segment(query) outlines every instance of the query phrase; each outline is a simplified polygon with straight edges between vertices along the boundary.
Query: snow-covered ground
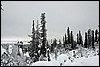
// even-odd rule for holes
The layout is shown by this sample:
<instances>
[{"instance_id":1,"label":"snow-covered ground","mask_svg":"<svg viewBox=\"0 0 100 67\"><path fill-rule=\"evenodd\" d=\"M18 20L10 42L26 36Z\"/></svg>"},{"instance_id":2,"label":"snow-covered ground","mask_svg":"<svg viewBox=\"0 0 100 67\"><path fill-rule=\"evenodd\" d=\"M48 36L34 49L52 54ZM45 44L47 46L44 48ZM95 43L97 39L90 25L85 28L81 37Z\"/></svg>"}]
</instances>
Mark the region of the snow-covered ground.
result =
<instances>
[{"instance_id":1,"label":"snow-covered ground","mask_svg":"<svg viewBox=\"0 0 100 67\"><path fill-rule=\"evenodd\" d=\"M50 61L38 61L34 63L31 64L31 66L60 66L58 62L54 60Z\"/></svg>"},{"instance_id":2,"label":"snow-covered ground","mask_svg":"<svg viewBox=\"0 0 100 67\"><path fill-rule=\"evenodd\" d=\"M28 52L24 53L25 54L22 53L22 49L20 47L19 52L22 54L24 55L21 57L19 57L19 61L21 58L23 61L20 61L20 63L23 63L22 65L25 63L27 67L28 66L99 66L99 57L98 52L99 54L99 50L97 47L96 50L94 50L86 48L81 48L81 52L80 51L80 49L76 49L76 50L69 51L66 53L61 53L61 55L58 51L59 54L57 54L57 58L55 60L55 53L50 53L50 57L51 61L39 61L28 64L27 62L27 65L25 61L24 63L24 59L23 60L24 57L27 58L25 57L29 58L30 57ZM4 49L1 45L1 57L4 52L7 53L6 49ZM75 51L76 57L72 56L74 55L73 52L73 51ZM82 53L83 56L81 58L81 53ZM12 49L12 47L9 47L9 49Z\"/></svg>"},{"instance_id":3,"label":"snow-covered ground","mask_svg":"<svg viewBox=\"0 0 100 67\"><path fill-rule=\"evenodd\" d=\"M75 60L75 61L72 62L68 61L70 62L65 62L63 66L99 66L99 56L95 56L87 58L83 57Z\"/></svg>"},{"instance_id":4,"label":"snow-covered ground","mask_svg":"<svg viewBox=\"0 0 100 67\"><path fill-rule=\"evenodd\" d=\"M4 49L1 45L1 57L4 52L7 53L6 49Z\"/></svg>"},{"instance_id":5,"label":"snow-covered ground","mask_svg":"<svg viewBox=\"0 0 100 67\"><path fill-rule=\"evenodd\" d=\"M88 57L90 58L83 57L75 59L74 60L72 63L71 60L69 60L66 54L62 54L58 56L57 61L55 59L51 59L51 61L39 61L31 64L31 66L99 66L99 56L97 55L98 56Z\"/></svg>"}]
</instances>

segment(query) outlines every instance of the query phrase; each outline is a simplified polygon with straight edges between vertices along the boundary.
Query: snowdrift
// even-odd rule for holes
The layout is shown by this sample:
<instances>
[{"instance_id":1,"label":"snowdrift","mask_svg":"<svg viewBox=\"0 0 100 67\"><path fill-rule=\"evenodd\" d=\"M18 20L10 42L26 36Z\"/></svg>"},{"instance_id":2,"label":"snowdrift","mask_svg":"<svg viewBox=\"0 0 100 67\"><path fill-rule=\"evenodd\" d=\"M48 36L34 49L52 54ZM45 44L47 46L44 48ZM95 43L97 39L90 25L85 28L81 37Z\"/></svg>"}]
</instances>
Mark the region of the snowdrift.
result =
<instances>
[{"instance_id":1,"label":"snowdrift","mask_svg":"<svg viewBox=\"0 0 100 67\"><path fill-rule=\"evenodd\" d=\"M48 61L50 62L46 61L39 61L34 63L33 63L29 66L59 66L59 63L54 61Z\"/></svg>"},{"instance_id":2,"label":"snowdrift","mask_svg":"<svg viewBox=\"0 0 100 67\"><path fill-rule=\"evenodd\" d=\"M64 63L63 67L64 66L99 66L99 56L95 56L87 58L84 57L77 59L76 60L72 62L68 62Z\"/></svg>"},{"instance_id":3,"label":"snowdrift","mask_svg":"<svg viewBox=\"0 0 100 67\"><path fill-rule=\"evenodd\" d=\"M1 45L1 57L4 52L7 53L6 49L4 49Z\"/></svg>"}]
</instances>

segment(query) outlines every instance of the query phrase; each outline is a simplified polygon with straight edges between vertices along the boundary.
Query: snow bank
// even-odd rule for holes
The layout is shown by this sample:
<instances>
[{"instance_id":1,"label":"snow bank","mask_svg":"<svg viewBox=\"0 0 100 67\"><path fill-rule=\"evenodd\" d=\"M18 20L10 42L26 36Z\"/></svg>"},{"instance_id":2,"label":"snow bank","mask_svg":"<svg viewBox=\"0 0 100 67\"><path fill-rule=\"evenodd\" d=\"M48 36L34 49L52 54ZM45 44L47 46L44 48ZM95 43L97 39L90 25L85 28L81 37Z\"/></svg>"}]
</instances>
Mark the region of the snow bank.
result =
<instances>
[{"instance_id":1,"label":"snow bank","mask_svg":"<svg viewBox=\"0 0 100 67\"><path fill-rule=\"evenodd\" d=\"M57 59L58 62L63 65L64 63L69 61L68 56L66 54L62 54L58 56Z\"/></svg>"},{"instance_id":2,"label":"snow bank","mask_svg":"<svg viewBox=\"0 0 100 67\"><path fill-rule=\"evenodd\" d=\"M4 52L7 53L6 49L4 49L1 45L1 57Z\"/></svg>"},{"instance_id":3,"label":"snow bank","mask_svg":"<svg viewBox=\"0 0 100 67\"><path fill-rule=\"evenodd\" d=\"M65 62L63 66L81 66L83 65L79 62L75 62L67 61L69 62Z\"/></svg>"},{"instance_id":4,"label":"snow bank","mask_svg":"<svg viewBox=\"0 0 100 67\"><path fill-rule=\"evenodd\" d=\"M65 62L63 66L99 66L99 56L95 56L87 58L83 57L75 60L76 61L70 62L71 61Z\"/></svg>"},{"instance_id":5,"label":"snow bank","mask_svg":"<svg viewBox=\"0 0 100 67\"><path fill-rule=\"evenodd\" d=\"M99 56L92 56L94 57L85 58L83 61L82 66L99 66Z\"/></svg>"},{"instance_id":6,"label":"snow bank","mask_svg":"<svg viewBox=\"0 0 100 67\"><path fill-rule=\"evenodd\" d=\"M57 62L54 61L54 64L53 61L48 61L50 62L46 61L38 61L36 62L31 64L31 66L58 66Z\"/></svg>"}]
</instances>

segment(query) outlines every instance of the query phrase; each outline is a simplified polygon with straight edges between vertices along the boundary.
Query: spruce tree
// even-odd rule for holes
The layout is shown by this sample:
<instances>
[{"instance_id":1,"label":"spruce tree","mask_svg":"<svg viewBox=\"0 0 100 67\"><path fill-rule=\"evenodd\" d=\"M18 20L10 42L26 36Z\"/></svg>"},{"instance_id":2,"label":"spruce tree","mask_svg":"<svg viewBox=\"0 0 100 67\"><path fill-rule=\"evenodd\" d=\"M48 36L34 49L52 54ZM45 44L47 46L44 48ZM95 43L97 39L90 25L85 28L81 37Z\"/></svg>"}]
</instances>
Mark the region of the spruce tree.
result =
<instances>
[{"instance_id":1,"label":"spruce tree","mask_svg":"<svg viewBox=\"0 0 100 67\"><path fill-rule=\"evenodd\" d=\"M32 27L33 25L32 30L32 35L27 35L33 39L30 41L30 46L31 44L30 49L30 55L31 59L34 55L34 53L36 48L35 39L35 30L34 25L34 21L33 19L33 23Z\"/></svg>"},{"instance_id":2,"label":"spruce tree","mask_svg":"<svg viewBox=\"0 0 100 67\"><path fill-rule=\"evenodd\" d=\"M64 38L65 42L64 40L65 44L64 42L64 47L66 47L67 41L66 32L65 35L65 40Z\"/></svg>"},{"instance_id":3,"label":"spruce tree","mask_svg":"<svg viewBox=\"0 0 100 67\"><path fill-rule=\"evenodd\" d=\"M92 37L91 30L90 28L88 31L88 35L87 39L88 37L87 42L88 46L87 44L88 48L91 46Z\"/></svg>"},{"instance_id":4,"label":"spruce tree","mask_svg":"<svg viewBox=\"0 0 100 67\"><path fill-rule=\"evenodd\" d=\"M40 34L39 30L40 32L39 28L40 30L39 26L38 21L37 19L36 31L36 40L35 38L36 44L36 51L35 51L37 55L36 56L37 62L39 59L39 55L38 50L39 52L39 47L38 47L40 44Z\"/></svg>"},{"instance_id":5,"label":"spruce tree","mask_svg":"<svg viewBox=\"0 0 100 67\"><path fill-rule=\"evenodd\" d=\"M94 30L92 30L92 48L94 48Z\"/></svg>"},{"instance_id":6,"label":"spruce tree","mask_svg":"<svg viewBox=\"0 0 100 67\"><path fill-rule=\"evenodd\" d=\"M46 30L47 32L46 28L45 23L46 25L45 17L45 13L42 13L41 16L41 42L42 40L41 52L39 53L43 54L44 57L46 57L46 47L45 47L47 42L46 35Z\"/></svg>"},{"instance_id":7,"label":"spruce tree","mask_svg":"<svg viewBox=\"0 0 100 67\"><path fill-rule=\"evenodd\" d=\"M65 40L63 35L63 45L65 49Z\"/></svg>"},{"instance_id":8,"label":"spruce tree","mask_svg":"<svg viewBox=\"0 0 100 67\"><path fill-rule=\"evenodd\" d=\"M62 44L60 38L59 40L59 45L60 49Z\"/></svg>"},{"instance_id":9,"label":"spruce tree","mask_svg":"<svg viewBox=\"0 0 100 67\"><path fill-rule=\"evenodd\" d=\"M87 32L85 32L85 38L84 47L87 48Z\"/></svg>"},{"instance_id":10,"label":"spruce tree","mask_svg":"<svg viewBox=\"0 0 100 67\"><path fill-rule=\"evenodd\" d=\"M53 54L54 50L54 46L55 45L51 44L51 51Z\"/></svg>"},{"instance_id":11,"label":"spruce tree","mask_svg":"<svg viewBox=\"0 0 100 67\"><path fill-rule=\"evenodd\" d=\"M98 42L97 33L98 35L98 30L96 28L95 33L95 42Z\"/></svg>"},{"instance_id":12,"label":"spruce tree","mask_svg":"<svg viewBox=\"0 0 100 67\"><path fill-rule=\"evenodd\" d=\"M53 42L54 48L57 47L57 42L56 37Z\"/></svg>"},{"instance_id":13,"label":"spruce tree","mask_svg":"<svg viewBox=\"0 0 100 67\"><path fill-rule=\"evenodd\" d=\"M50 49L48 42L47 40L47 46L46 44L47 50L49 48Z\"/></svg>"},{"instance_id":14,"label":"spruce tree","mask_svg":"<svg viewBox=\"0 0 100 67\"><path fill-rule=\"evenodd\" d=\"M82 47L83 44L82 37L80 30L79 31L79 45L80 43Z\"/></svg>"},{"instance_id":15,"label":"spruce tree","mask_svg":"<svg viewBox=\"0 0 100 67\"><path fill-rule=\"evenodd\" d=\"M47 53L48 61L51 61L50 57L49 53L50 55L50 50L51 49L47 48Z\"/></svg>"},{"instance_id":16,"label":"spruce tree","mask_svg":"<svg viewBox=\"0 0 100 67\"><path fill-rule=\"evenodd\" d=\"M73 32L71 30L71 48L74 49L73 40Z\"/></svg>"},{"instance_id":17,"label":"spruce tree","mask_svg":"<svg viewBox=\"0 0 100 67\"><path fill-rule=\"evenodd\" d=\"M79 36L77 32L77 44L79 44Z\"/></svg>"},{"instance_id":18,"label":"spruce tree","mask_svg":"<svg viewBox=\"0 0 100 67\"><path fill-rule=\"evenodd\" d=\"M68 45L70 42L70 33L69 26L67 30L68 40Z\"/></svg>"},{"instance_id":19,"label":"spruce tree","mask_svg":"<svg viewBox=\"0 0 100 67\"><path fill-rule=\"evenodd\" d=\"M65 35L65 44L67 41L66 32Z\"/></svg>"},{"instance_id":20,"label":"spruce tree","mask_svg":"<svg viewBox=\"0 0 100 67\"><path fill-rule=\"evenodd\" d=\"M97 36L98 40L98 44L99 42L99 30L98 33L98 38ZM99 28L99 25L98 26Z\"/></svg>"}]
</instances>

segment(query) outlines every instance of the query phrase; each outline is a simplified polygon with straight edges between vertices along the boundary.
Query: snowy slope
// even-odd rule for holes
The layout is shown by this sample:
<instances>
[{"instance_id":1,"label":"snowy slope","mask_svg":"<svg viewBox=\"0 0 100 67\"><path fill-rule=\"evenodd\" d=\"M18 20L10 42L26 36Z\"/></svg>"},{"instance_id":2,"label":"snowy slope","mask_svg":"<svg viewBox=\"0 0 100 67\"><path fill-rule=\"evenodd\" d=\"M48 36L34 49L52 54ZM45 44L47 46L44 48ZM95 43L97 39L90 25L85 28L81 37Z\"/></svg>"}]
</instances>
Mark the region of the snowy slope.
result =
<instances>
[{"instance_id":1,"label":"snowy slope","mask_svg":"<svg viewBox=\"0 0 100 67\"><path fill-rule=\"evenodd\" d=\"M49 61L38 61L34 63L31 64L31 66L60 66L60 63L62 63L62 66L99 66L99 56L95 56L87 58L83 57L75 60L75 61L72 62L68 60L65 61L67 62L62 61L66 59L65 55L64 54L58 57L59 60L55 61L57 60L52 59L52 60L48 62ZM62 59L61 60L61 58L62 58Z\"/></svg>"},{"instance_id":2,"label":"snowy slope","mask_svg":"<svg viewBox=\"0 0 100 67\"><path fill-rule=\"evenodd\" d=\"M76 61L71 62L67 62L62 66L99 66L99 56L94 56L92 57L87 58L83 57L78 59L76 59Z\"/></svg>"},{"instance_id":3,"label":"snowy slope","mask_svg":"<svg viewBox=\"0 0 100 67\"><path fill-rule=\"evenodd\" d=\"M38 61L36 62L31 64L30 66L59 66L59 63L54 61L48 61L50 62L46 61Z\"/></svg>"},{"instance_id":4,"label":"snowy slope","mask_svg":"<svg viewBox=\"0 0 100 67\"><path fill-rule=\"evenodd\" d=\"M83 61L82 66L99 66L99 56L92 56L94 57L85 58Z\"/></svg>"}]
</instances>

